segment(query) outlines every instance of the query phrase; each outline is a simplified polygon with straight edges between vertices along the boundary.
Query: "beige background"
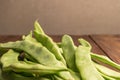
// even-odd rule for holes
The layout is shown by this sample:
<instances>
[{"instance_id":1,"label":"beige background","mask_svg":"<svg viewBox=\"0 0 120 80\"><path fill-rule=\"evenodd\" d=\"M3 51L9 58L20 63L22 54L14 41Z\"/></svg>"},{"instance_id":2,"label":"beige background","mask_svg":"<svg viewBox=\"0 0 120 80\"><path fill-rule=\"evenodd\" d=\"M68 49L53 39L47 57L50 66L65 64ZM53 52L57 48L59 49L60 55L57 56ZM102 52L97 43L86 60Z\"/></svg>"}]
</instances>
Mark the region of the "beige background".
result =
<instances>
[{"instance_id":1,"label":"beige background","mask_svg":"<svg viewBox=\"0 0 120 80\"><path fill-rule=\"evenodd\" d=\"M120 0L0 0L0 35L8 34L12 34L16 35L20 34L20 35L29 33L29 31L33 29L33 24L36 19L39 19L39 21L43 28L46 33L51 34L70 34L74 35L85 34L120 34Z\"/></svg>"}]
</instances>

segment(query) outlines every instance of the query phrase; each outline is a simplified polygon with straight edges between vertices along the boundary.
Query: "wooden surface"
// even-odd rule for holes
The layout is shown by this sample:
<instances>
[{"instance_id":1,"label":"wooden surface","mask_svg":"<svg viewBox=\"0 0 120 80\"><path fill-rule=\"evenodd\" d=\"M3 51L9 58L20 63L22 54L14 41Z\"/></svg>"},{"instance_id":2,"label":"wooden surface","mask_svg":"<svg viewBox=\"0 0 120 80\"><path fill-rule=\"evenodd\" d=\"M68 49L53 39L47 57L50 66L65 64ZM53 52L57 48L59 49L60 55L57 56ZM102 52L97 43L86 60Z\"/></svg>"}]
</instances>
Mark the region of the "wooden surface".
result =
<instances>
[{"instance_id":1,"label":"wooden surface","mask_svg":"<svg viewBox=\"0 0 120 80\"><path fill-rule=\"evenodd\" d=\"M82 36L72 36L73 39L76 45L79 45L77 41L78 38L83 38L90 42L92 46L92 52L99 54L108 56L110 58L117 63L119 63L120 65L120 36L118 35L84 35ZM20 40L21 38L21 36L0 36L0 43L4 42L13 41ZM54 41L58 42L61 41L61 37L63 36L57 36L53 35L55 36L50 36L52 37Z\"/></svg>"}]
</instances>

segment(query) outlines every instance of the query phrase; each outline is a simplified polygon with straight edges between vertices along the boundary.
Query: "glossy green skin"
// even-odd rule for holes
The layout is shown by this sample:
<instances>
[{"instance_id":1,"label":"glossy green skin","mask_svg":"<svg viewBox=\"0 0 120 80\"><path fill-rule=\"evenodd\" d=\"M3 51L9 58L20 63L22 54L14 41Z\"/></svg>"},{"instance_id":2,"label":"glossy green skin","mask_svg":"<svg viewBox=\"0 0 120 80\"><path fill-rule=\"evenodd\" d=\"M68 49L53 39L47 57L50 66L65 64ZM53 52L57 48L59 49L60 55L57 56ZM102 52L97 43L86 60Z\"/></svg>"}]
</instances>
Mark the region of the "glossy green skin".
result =
<instances>
[{"instance_id":1,"label":"glossy green skin","mask_svg":"<svg viewBox=\"0 0 120 80\"><path fill-rule=\"evenodd\" d=\"M90 49L88 47L80 46L79 46L76 51L75 56L76 60L76 64L81 76L82 80L105 80L99 73L92 62L90 55Z\"/></svg>"}]
</instances>

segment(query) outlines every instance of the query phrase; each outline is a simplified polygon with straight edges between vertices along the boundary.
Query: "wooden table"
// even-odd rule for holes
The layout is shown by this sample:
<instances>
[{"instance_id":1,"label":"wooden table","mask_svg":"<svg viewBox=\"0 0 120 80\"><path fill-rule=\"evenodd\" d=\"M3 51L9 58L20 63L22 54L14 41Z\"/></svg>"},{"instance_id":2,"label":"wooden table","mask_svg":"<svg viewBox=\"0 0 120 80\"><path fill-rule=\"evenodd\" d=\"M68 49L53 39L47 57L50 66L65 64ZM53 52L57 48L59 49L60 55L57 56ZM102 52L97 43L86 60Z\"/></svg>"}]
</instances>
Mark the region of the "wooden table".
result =
<instances>
[{"instance_id":1,"label":"wooden table","mask_svg":"<svg viewBox=\"0 0 120 80\"><path fill-rule=\"evenodd\" d=\"M83 38L90 42L92 46L92 52L103 55L106 55L107 56L115 62L120 64L120 35L86 35L80 36L76 35L78 36L72 36L73 39L76 45L78 45L77 39L79 38ZM10 36L5 36L1 35L0 38L0 43L3 42L14 41L22 39L21 38L21 36L12 36L8 35ZM54 36L56 35L52 36L54 35L50 36L54 39L53 40L58 42L61 41L61 37L63 36L56 36L58 35Z\"/></svg>"}]
</instances>

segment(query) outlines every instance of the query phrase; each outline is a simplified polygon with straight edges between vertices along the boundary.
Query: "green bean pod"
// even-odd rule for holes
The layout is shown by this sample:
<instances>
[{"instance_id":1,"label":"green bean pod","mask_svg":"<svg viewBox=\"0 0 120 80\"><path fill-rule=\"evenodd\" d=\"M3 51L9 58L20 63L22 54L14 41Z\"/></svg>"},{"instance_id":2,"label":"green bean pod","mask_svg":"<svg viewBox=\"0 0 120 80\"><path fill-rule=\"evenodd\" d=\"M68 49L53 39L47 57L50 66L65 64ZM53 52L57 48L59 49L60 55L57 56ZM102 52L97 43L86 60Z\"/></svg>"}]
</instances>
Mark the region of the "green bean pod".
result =
<instances>
[{"instance_id":1,"label":"green bean pod","mask_svg":"<svg viewBox=\"0 0 120 80\"><path fill-rule=\"evenodd\" d=\"M100 61L113 67L119 70L120 70L120 65L114 62L106 56L102 55L99 55L91 52L91 54L90 54L92 59L95 59ZM78 41L80 41L78 42L82 44L82 46L89 47L91 50L92 47L89 42L83 39L79 39Z\"/></svg>"},{"instance_id":2,"label":"green bean pod","mask_svg":"<svg viewBox=\"0 0 120 80\"><path fill-rule=\"evenodd\" d=\"M69 71L62 71L56 74L58 75L58 76L64 80L76 80L74 78Z\"/></svg>"},{"instance_id":3,"label":"green bean pod","mask_svg":"<svg viewBox=\"0 0 120 80\"><path fill-rule=\"evenodd\" d=\"M14 63L9 66L9 68L13 71L18 72L22 72L35 74L39 74L41 76L49 74L55 74L61 71L64 71L68 69L61 69L56 67L52 67L46 66L39 64L36 63L32 64L27 63L23 61L18 62L20 63Z\"/></svg>"},{"instance_id":4,"label":"green bean pod","mask_svg":"<svg viewBox=\"0 0 120 80\"><path fill-rule=\"evenodd\" d=\"M99 64L95 63L94 63L99 72L101 72L101 73L111 77L116 79L120 79L120 73L114 70L108 68Z\"/></svg>"},{"instance_id":5,"label":"green bean pod","mask_svg":"<svg viewBox=\"0 0 120 80\"><path fill-rule=\"evenodd\" d=\"M88 47L80 46L79 46L76 51L75 56L76 60L76 64L81 76L82 80L105 80L99 73L93 63L90 56L90 49Z\"/></svg>"},{"instance_id":6,"label":"green bean pod","mask_svg":"<svg viewBox=\"0 0 120 80\"><path fill-rule=\"evenodd\" d=\"M106 80L116 80L116 79L106 75L102 73L100 73L104 78Z\"/></svg>"},{"instance_id":7,"label":"green bean pod","mask_svg":"<svg viewBox=\"0 0 120 80\"><path fill-rule=\"evenodd\" d=\"M3 55L0 59L1 65L2 63L2 68L6 70L7 68L9 71L9 68L8 68L11 64L20 62L18 60L19 53L14 51L15 50L9 49L11 50L7 50L9 51L4 54Z\"/></svg>"},{"instance_id":8,"label":"green bean pod","mask_svg":"<svg viewBox=\"0 0 120 80\"><path fill-rule=\"evenodd\" d=\"M79 72L75 72L69 69L69 71L74 78L76 80L81 80L81 75L80 77Z\"/></svg>"},{"instance_id":9,"label":"green bean pod","mask_svg":"<svg viewBox=\"0 0 120 80\"><path fill-rule=\"evenodd\" d=\"M62 78L56 75L52 75L54 76L54 79L52 80L64 80Z\"/></svg>"},{"instance_id":10,"label":"green bean pod","mask_svg":"<svg viewBox=\"0 0 120 80\"><path fill-rule=\"evenodd\" d=\"M120 70L120 65L114 62L110 59L107 57L103 55L99 55L91 52L91 54L90 54L92 59L95 59L100 61L113 67L119 70Z\"/></svg>"},{"instance_id":11,"label":"green bean pod","mask_svg":"<svg viewBox=\"0 0 120 80\"><path fill-rule=\"evenodd\" d=\"M37 40L50 51L52 52L59 61L62 61L66 66L66 63L62 55L60 50L59 49L59 48L56 43L51 39L53 38L51 38L47 35L45 34L37 21L36 21L34 25L35 29L34 30L34 35Z\"/></svg>"},{"instance_id":12,"label":"green bean pod","mask_svg":"<svg viewBox=\"0 0 120 80\"><path fill-rule=\"evenodd\" d=\"M84 39L80 38L79 40L78 38L78 41L82 46L90 48L91 51L92 47L89 42Z\"/></svg>"},{"instance_id":13,"label":"green bean pod","mask_svg":"<svg viewBox=\"0 0 120 80\"><path fill-rule=\"evenodd\" d=\"M68 68L72 69L72 70L77 72L78 71L75 63L75 53L76 47L73 42L72 38L68 35L64 35L62 38L62 40L61 47L63 51L63 55L66 61Z\"/></svg>"}]
</instances>

